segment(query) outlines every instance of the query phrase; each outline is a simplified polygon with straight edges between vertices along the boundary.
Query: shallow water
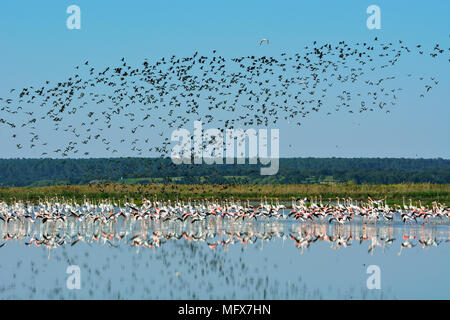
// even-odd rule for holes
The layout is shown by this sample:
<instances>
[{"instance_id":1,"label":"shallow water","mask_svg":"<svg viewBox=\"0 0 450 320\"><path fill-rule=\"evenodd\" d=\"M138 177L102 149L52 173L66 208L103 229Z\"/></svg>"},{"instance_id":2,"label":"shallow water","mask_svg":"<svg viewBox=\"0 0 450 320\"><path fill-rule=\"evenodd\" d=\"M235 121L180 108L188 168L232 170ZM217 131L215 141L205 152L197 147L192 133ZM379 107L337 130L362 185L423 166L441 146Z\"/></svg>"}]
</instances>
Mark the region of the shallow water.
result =
<instances>
[{"instance_id":1,"label":"shallow water","mask_svg":"<svg viewBox=\"0 0 450 320\"><path fill-rule=\"evenodd\" d=\"M402 223L382 224L366 224L356 220L347 225L274 220L237 222L226 218L213 218L202 222L178 221L159 222L125 219L107 223L78 221L37 223L0 223L0 230L4 245L0 250L0 299L214 299L446 299L450 298L450 225L444 223L437 225L406 225ZM381 289L367 289L367 280L371 275L366 272L370 264L380 267ZM80 289L69 289L66 282L71 275L65 272L70 264L80 267Z\"/></svg>"}]
</instances>

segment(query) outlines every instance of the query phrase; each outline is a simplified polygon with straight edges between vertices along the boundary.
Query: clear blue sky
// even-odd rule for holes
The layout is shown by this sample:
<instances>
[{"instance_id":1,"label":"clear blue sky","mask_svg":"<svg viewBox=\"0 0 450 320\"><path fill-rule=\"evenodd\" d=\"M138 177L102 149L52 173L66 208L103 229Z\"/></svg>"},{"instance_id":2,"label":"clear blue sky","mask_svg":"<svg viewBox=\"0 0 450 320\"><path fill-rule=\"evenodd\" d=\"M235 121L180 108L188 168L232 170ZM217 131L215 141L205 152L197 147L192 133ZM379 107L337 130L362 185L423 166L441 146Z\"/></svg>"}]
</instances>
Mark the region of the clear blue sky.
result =
<instances>
[{"instance_id":1,"label":"clear blue sky","mask_svg":"<svg viewBox=\"0 0 450 320\"><path fill-rule=\"evenodd\" d=\"M0 4L0 30L1 48L0 71L0 97L8 96L9 89L41 84L44 80L61 81L72 75L74 66L86 60L100 69L111 64L117 64L121 57L126 57L130 63L141 63L146 57L154 59L169 55L187 56L196 51L207 54L215 48L223 57L231 58L249 54L278 56L282 52L301 52L304 46L315 40L321 42L345 40L349 42L370 40L376 36L386 41L402 40L412 45L419 43L431 47L437 42L444 48L449 48L450 38L449 1L247 1L56 1L38 1L2 0ZM352 115L344 112L327 117L325 112L315 114L305 119L301 128L291 125L280 124L280 156L395 157L437 157L450 158L450 90L450 65L447 59L434 60L429 58L406 58L395 71L401 74L411 73L437 77L441 83L424 99L419 99L416 94L420 88L412 84L400 84L408 90L390 114L380 112ZM17 157L39 157L40 151L26 148L17 151L6 127L0 125L0 134L4 141L0 158ZM66 9L71 3L81 7L81 30L67 30L66 25ZM366 26L366 8L373 3L381 7L381 30L368 30ZM260 38L270 38L270 45L259 46ZM47 128L39 128L44 136L53 134ZM100 151L92 150L92 156L106 156Z\"/></svg>"}]
</instances>

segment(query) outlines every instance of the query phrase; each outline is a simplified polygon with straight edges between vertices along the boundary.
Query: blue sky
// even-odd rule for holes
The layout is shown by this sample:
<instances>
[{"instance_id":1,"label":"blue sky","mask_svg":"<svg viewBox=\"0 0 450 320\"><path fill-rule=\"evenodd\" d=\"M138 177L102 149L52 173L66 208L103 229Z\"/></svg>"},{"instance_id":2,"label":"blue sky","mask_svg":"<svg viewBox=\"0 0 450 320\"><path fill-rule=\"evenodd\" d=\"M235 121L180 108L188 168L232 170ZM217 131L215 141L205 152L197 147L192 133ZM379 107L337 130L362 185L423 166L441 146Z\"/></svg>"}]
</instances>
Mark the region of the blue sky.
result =
<instances>
[{"instance_id":1,"label":"blue sky","mask_svg":"<svg viewBox=\"0 0 450 320\"><path fill-rule=\"evenodd\" d=\"M123 56L131 63L139 64L146 58L156 59L169 55L187 56L197 51L206 55L214 49L224 57L231 58L249 54L278 56L281 52L300 53L310 42L367 41L377 36L382 40L395 42L400 39L411 45L418 43L431 48L437 42L444 48L449 48L450 23L448 17L450 2L446 1L215 1L134 1L122 2L100 1L53 1L39 2L2 0L0 4L0 36L1 40L0 79L0 96L6 97L10 89L40 84L46 80L61 81L73 74L73 67L87 60L100 69L111 64L117 64ZM449 140L450 136L449 110L450 67L447 59L415 58L411 57L402 60L396 71L400 74L411 73L437 77L441 83L424 99L419 99L416 94L420 88L414 83L401 85L409 90L400 100L395 109L389 114L378 112L355 115L342 113L327 117L325 113L318 113L306 118L301 128L280 123L280 156L393 157L437 157L450 158ZM1 125L0 134L5 141L0 157L39 157L39 150L17 149L6 128ZM366 26L366 8L373 3L381 7L381 30L369 30ZM66 25L66 8L74 3L81 8L81 30L67 30ZM270 38L270 45L259 46L260 38ZM40 128L42 135L53 135L49 129ZM100 151L92 149L92 156L106 156Z\"/></svg>"}]
</instances>

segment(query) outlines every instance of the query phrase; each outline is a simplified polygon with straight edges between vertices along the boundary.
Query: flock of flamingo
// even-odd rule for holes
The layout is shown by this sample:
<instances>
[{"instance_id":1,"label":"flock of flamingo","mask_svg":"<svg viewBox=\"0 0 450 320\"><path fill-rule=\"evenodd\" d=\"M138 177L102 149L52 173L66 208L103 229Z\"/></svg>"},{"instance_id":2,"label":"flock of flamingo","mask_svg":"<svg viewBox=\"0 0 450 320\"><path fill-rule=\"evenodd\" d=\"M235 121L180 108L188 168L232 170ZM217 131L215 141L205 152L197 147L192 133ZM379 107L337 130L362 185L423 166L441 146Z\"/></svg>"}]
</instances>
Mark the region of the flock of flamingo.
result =
<instances>
[{"instance_id":1,"label":"flock of flamingo","mask_svg":"<svg viewBox=\"0 0 450 320\"><path fill-rule=\"evenodd\" d=\"M132 201L103 200L96 203L85 199L83 204L56 198L40 200L38 205L19 201L12 204L0 201L0 232L1 248L10 240L25 240L26 245L43 245L50 249L66 244L75 245L80 241L85 242L87 238L112 246L117 246L122 239L128 239L131 246L158 247L162 241L174 238L197 241L201 240L206 241L212 250L218 245L225 246L237 240L243 244L254 243L258 238L263 242L275 236L287 237L276 229L265 232L235 232L236 228L251 224L278 225L280 221L300 221L297 225L332 226L346 227L352 219L358 218L363 226L374 225L381 219L385 225L398 221L407 224L420 223L424 225L446 225L450 220L450 209L440 202L432 202L432 206L423 206L420 201L415 207L409 200L409 206L403 203L403 207L398 205L389 206L385 199L376 200L369 198L367 202L359 202L349 198L345 199L337 198L324 203L321 198L293 198L289 209L277 200L269 202L266 197L258 204L229 200L221 201L215 200L163 201L143 199L139 206ZM302 250L318 240L328 241L339 247L345 247L356 238L351 234L344 236L329 236L326 231L321 233L290 233L289 238ZM229 238L211 242L208 240L227 233ZM402 242L402 248L415 246L408 239ZM424 244L427 246L437 244L436 240L430 240ZM370 251L379 244L378 240L373 243L373 236ZM388 243L393 239L385 236L384 241ZM223 225L231 229L224 231ZM360 237L360 242L368 238Z\"/></svg>"},{"instance_id":2,"label":"flock of flamingo","mask_svg":"<svg viewBox=\"0 0 450 320\"><path fill-rule=\"evenodd\" d=\"M203 216L191 211L189 217L172 219L170 214L165 218L145 218L155 216L156 209L152 214L137 213L150 209L150 203L144 204L146 209L139 209L128 204L117 213L111 213L111 204L89 205L74 208L83 214L60 214L70 208L54 203L49 207L56 212L48 213L45 205L41 205L40 210L32 217L33 211L20 205L8 206L2 203L1 208L3 222L0 222L0 248L11 242L23 243L28 246L43 247L49 249L49 258L51 249L66 245L73 246L79 243L103 245L116 248L124 244L138 248L158 248L169 241L182 240L193 243L206 243L211 250L221 247L226 251L230 245L240 244L245 247L259 243L262 250L265 243L279 239L283 240L283 247L286 240L291 240L301 254L312 245L316 243L329 243L332 249L346 248L355 243L368 243L368 252L373 254L376 247L382 248L382 252L399 238L401 243L399 256L404 249L419 246L427 249L450 241L450 232L442 232L425 224L407 228L400 237L396 235L398 228L390 224L354 224L300 223L288 224L277 219L264 219L264 221L238 219L224 218L226 214L213 214L207 219L197 218ZM156 216L161 217L165 209L161 208ZM5 214L5 208L10 212ZM35 210L39 207L31 207Z\"/></svg>"},{"instance_id":3,"label":"flock of flamingo","mask_svg":"<svg viewBox=\"0 0 450 320\"><path fill-rule=\"evenodd\" d=\"M275 219L294 219L301 222L316 221L344 224L356 217L361 218L363 222L392 221L398 218L405 223L428 223L432 221L448 222L450 215L450 208L444 204L434 201L431 205L423 206L420 200L417 205L413 205L410 198L408 206L403 199L403 206L397 205L388 206L386 199L375 200L369 197L367 202L355 201L350 198L343 198L329 199L326 203L317 198L293 198L290 208L276 200L268 202L267 197L258 204L252 204L249 200L242 202L234 199L221 201L215 200L163 201L142 199L141 205L137 205L132 201L119 201L107 199L96 202L85 200L81 205L73 201L59 200L59 198L40 200L38 205L19 201L9 205L5 202L0 202L0 220L7 223L13 220L17 220L34 222L41 219L42 223L59 220L66 223L69 219L99 221L106 222L112 220L132 218L138 220L161 220L165 222L174 220L193 223L205 220L212 216L227 219L242 220Z\"/></svg>"}]
</instances>

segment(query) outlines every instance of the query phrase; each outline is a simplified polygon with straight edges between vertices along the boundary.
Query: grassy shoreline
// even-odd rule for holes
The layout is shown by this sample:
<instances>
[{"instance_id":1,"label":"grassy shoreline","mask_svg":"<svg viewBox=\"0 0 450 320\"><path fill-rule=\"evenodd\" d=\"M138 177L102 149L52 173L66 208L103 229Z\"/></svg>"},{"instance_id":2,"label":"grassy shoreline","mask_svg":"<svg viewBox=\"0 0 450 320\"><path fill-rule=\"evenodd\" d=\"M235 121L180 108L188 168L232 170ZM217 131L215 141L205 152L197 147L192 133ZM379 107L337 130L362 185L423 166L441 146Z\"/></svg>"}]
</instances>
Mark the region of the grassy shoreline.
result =
<instances>
[{"instance_id":1,"label":"grassy shoreline","mask_svg":"<svg viewBox=\"0 0 450 320\"><path fill-rule=\"evenodd\" d=\"M95 201L107 198L122 199L126 198L139 203L142 198L168 200L180 199L184 200L212 198L221 200L234 198L243 200L258 201L265 196L269 201L277 198L281 201L290 201L292 197L317 197L321 196L324 201L337 198L350 197L355 200L367 200L368 196L378 199L387 198L389 204L401 204L404 197L408 203L410 198L414 201L422 200L422 204L428 204L435 200L444 203L450 203L450 184L439 184L421 183L417 184L407 183L409 184L380 185L332 184L334 185L306 184L280 185L203 185L158 184L140 185L113 184L103 185L77 185L34 187L0 187L0 201L11 202L20 200L36 203L41 199L58 197L79 202L86 198Z\"/></svg>"}]
</instances>

